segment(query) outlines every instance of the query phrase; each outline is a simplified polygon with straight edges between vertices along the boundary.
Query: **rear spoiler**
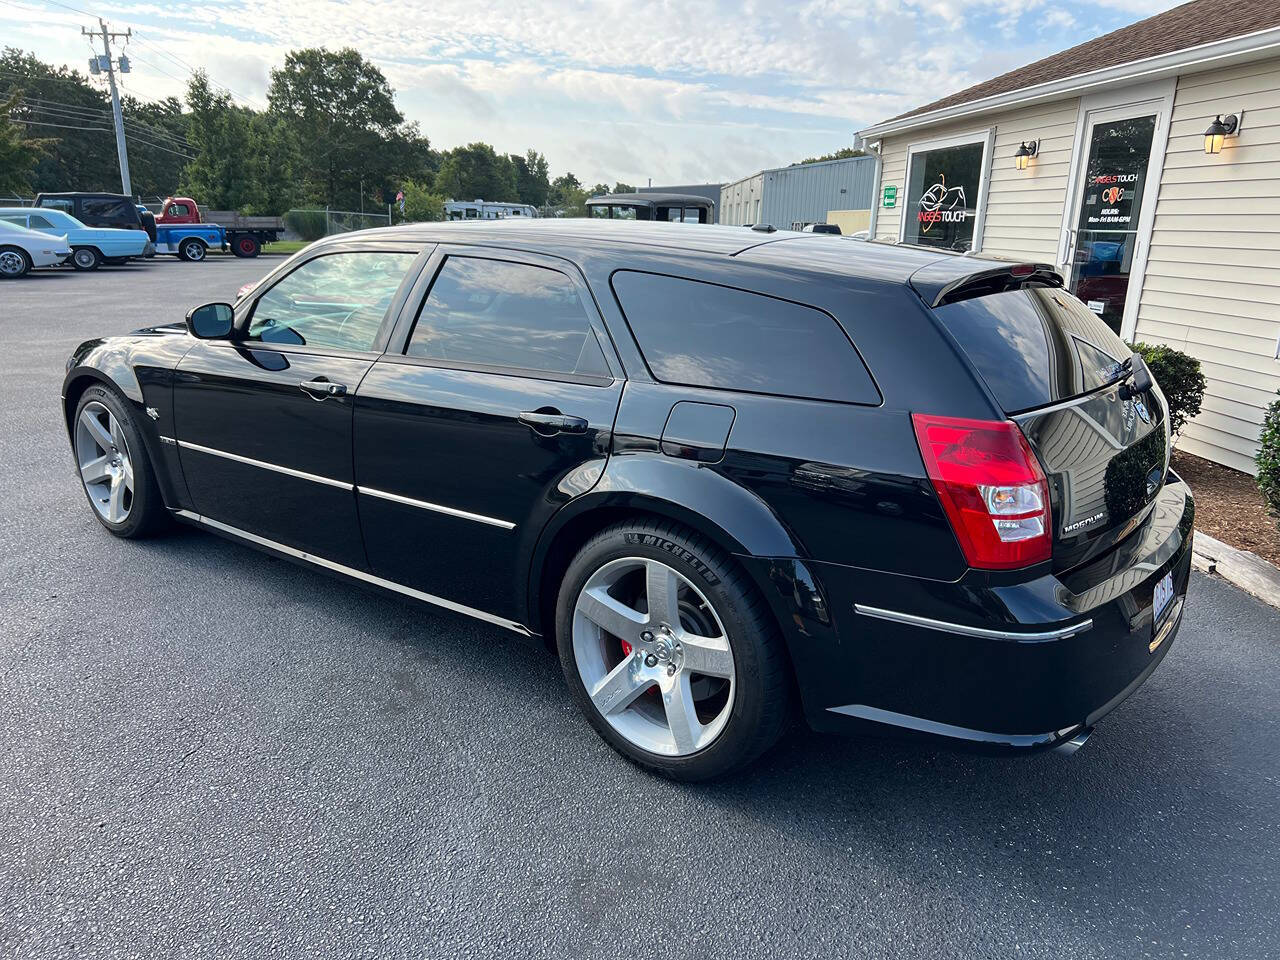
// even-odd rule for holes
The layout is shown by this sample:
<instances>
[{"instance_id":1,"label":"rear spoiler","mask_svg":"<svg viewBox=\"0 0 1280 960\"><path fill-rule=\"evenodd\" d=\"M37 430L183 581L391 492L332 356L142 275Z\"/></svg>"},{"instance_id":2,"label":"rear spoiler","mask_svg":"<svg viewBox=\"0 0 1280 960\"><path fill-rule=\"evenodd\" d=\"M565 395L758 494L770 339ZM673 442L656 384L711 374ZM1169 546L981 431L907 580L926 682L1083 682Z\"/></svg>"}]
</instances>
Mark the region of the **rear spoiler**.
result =
<instances>
[{"instance_id":1,"label":"rear spoiler","mask_svg":"<svg viewBox=\"0 0 1280 960\"><path fill-rule=\"evenodd\" d=\"M1063 287L1063 278L1052 265L1037 263L1012 263L993 266L990 261L984 262L958 257L939 260L920 268L910 277L910 284L928 305L933 308L958 301L1017 289L1030 285L1056 287ZM979 265L986 268L975 270Z\"/></svg>"}]
</instances>

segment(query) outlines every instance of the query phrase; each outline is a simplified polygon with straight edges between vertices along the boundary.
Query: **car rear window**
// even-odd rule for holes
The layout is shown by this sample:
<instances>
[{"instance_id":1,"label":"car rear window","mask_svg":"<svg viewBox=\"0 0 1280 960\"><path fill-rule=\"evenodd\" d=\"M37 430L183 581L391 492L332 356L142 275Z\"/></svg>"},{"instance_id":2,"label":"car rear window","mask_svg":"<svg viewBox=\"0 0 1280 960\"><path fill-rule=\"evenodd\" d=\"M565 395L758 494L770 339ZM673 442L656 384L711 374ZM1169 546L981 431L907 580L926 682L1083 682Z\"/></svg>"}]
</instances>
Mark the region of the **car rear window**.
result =
<instances>
[{"instance_id":1,"label":"car rear window","mask_svg":"<svg viewBox=\"0 0 1280 960\"><path fill-rule=\"evenodd\" d=\"M1015 413L1062 401L1096 390L1115 380L1131 351L1100 318L1072 295L1059 288L1032 287L963 300L937 308L934 313L950 331L1007 413Z\"/></svg>"},{"instance_id":2,"label":"car rear window","mask_svg":"<svg viewBox=\"0 0 1280 960\"><path fill-rule=\"evenodd\" d=\"M821 310L777 298L701 281L632 271L615 272L610 283L653 376L662 382L746 392L874 405L882 401L871 376L856 349L836 320Z\"/></svg>"}]
</instances>

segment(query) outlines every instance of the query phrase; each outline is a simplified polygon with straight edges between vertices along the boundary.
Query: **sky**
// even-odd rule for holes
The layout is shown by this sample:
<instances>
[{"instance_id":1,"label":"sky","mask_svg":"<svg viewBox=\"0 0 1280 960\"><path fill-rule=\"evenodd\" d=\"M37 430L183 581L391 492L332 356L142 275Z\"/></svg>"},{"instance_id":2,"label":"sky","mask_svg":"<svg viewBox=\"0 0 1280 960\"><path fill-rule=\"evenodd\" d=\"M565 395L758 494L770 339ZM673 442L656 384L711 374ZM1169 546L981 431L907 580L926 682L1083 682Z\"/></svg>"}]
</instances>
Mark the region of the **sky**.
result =
<instances>
[{"instance_id":1,"label":"sky","mask_svg":"<svg viewBox=\"0 0 1280 960\"><path fill-rule=\"evenodd\" d=\"M692 0L239 0L122 3L105 0L0 0L0 42L84 71L92 50L79 29L103 17L113 30L133 29L126 49L133 71L122 79L127 92L149 100L182 93L191 68L201 68L242 102L264 108L271 72L290 50L304 46L354 47L381 68L397 92L397 104L438 149L483 140L505 153L535 148L547 155L553 177L569 169L585 184L600 182L665 185L727 181L850 145L856 130L1177 4L1171 0L777 0L771 3Z\"/></svg>"}]
</instances>

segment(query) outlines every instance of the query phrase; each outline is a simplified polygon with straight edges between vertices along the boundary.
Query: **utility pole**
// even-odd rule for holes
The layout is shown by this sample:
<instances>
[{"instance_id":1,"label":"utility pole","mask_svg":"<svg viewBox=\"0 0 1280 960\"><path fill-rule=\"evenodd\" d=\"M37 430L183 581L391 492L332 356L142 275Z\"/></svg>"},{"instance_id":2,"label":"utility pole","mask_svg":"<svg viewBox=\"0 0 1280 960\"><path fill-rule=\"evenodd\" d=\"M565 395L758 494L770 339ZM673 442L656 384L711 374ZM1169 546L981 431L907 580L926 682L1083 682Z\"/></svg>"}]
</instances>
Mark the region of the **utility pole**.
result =
<instances>
[{"instance_id":1,"label":"utility pole","mask_svg":"<svg viewBox=\"0 0 1280 960\"><path fill-rule=\"evenodd\" d=\"M131 181L129 170L124 128L119 95L115 77L116 64L112 58L110 45L112 40L120 38L127 40L131 37L131 28L122 33L109 31L106 22L99 17L99 31L81 27L82 35L96 39L101 38L104 54L90 61L90 72L95 75L105 70L108 78L113 112L114 124L123 193L132 197ZM122 73L129 72L128 58L121 56L118 67Z\"/></svg>"}]
</instances>

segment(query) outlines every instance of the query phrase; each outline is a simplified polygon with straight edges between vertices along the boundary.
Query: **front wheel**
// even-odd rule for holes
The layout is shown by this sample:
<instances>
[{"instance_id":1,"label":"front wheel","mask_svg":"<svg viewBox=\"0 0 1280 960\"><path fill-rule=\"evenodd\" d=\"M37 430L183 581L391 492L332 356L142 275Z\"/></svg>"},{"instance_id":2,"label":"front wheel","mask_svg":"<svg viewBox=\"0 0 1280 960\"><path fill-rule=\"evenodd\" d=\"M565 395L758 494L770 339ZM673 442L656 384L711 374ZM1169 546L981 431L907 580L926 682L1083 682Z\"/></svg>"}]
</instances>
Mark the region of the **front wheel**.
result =
<instances>
[{"instance_id":1,"label":"front wheel","mask_svg":"<svg viewBox=\"0 0 1280 960\"><path fill-rule=\"evenodd\" d=\"M96 384L86 389L78 403L72 430L74 455L82 486L96 517L109 532L121 538L137 538L153 532L162 526L167 515L155 476L140 435L125 402L114 390Z\"/></svg>"},{"instance_id":2,"label":"front wheel","mask_svg":"<svg viewBox=\"0 0 1280 960\"><path fill-rule=\"evenodd\" d=\"M204 245L201 241L194 239L186 239L179 246L178 255L181 259L190 262L199 262L206 258L206 249Z\"/></svg>"},{"instance_id":3,"label":"front wheel","mask_svg":"<svg viewBox=\"0 0 1280 960\"><path fill-rule=\"evenodd\" d=\"M0 246L0 279L15 279L23 277L31 271L31 263L25 252L19 248L11 246Z\"/></svg>"},{"instance_id":4,"label":"front wheel","mask_svg":"<svg viewBox=\"0 0 1280 960\"><path fill-rule=\"evenodd\" d=\"M790 668L778 629L762 597L733 561L708 540L672 524L638 521L610 527L588 542L571 563L561 586L557 609L557 642L562 668L575 699L597 732L624 756L664 776L690 781L710 779L749 764L778 740L791 714Z\"/></svg>"},{"instance_id":5,"label":"front wheel","mask_svg":"<svg viewBox=\"0 0 1280 960\"><path fill-rule=\"evenodd\" d=\"M102 257L96 249L91 247L75 247L73 251L71 261L76 270L86 272L97 270L102 262Z\"/></svg>"}]
</instances>

